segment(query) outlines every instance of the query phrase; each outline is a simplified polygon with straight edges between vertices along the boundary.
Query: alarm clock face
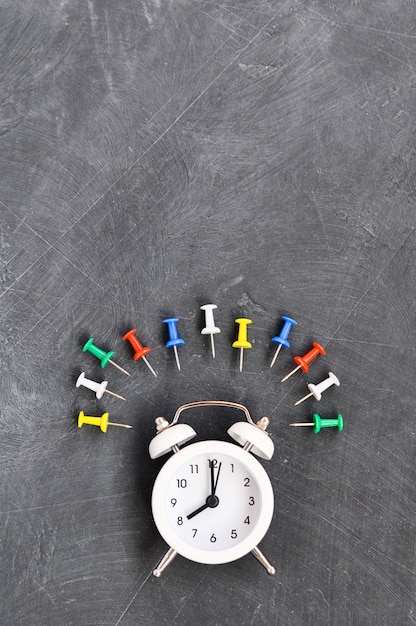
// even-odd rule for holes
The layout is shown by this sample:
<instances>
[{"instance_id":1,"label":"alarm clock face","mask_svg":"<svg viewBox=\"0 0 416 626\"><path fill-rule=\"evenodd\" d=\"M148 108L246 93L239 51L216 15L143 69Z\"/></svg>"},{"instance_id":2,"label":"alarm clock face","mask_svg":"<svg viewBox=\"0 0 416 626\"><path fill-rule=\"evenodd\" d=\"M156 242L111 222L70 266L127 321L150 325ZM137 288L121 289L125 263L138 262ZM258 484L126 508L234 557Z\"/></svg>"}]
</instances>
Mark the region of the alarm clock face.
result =
<instances>
[{"instance_id":1,"label":"alarm clock face","mask_svg":"<svg viewBox=\"0 0 416 626\"><path fill-rule=\"evenodd\" d=\"M167 543L186 558L203 563L224 563L237 559L251 551L261 540L269 527L273 512L273 491L267 474L258 461L248 452L231 443L216 441L205 441L190 445L172 456L161 469L154 486L152 498L152 507L154 519L160 533Z\"/></svg>"}]
</instances>

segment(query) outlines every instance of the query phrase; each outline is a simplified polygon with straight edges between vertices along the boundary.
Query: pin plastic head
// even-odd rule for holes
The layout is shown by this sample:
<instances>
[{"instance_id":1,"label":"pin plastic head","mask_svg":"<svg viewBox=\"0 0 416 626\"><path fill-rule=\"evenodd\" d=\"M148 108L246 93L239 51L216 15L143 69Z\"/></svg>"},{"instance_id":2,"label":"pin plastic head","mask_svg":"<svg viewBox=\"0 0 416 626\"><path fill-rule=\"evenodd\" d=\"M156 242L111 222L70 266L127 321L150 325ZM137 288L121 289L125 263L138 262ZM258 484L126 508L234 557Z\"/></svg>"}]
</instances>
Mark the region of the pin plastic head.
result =
<instances>
[{"instance_id":1,"label":"pin plastic head","mask_svg":"<svg viewBox=\"0 0 416 626\"><path fill-rule=\"evenodd\" d=\"M129 376L130 374L123 368L113 361L111 360L114 355L114 351L104 352L106 351L94 345L94 339L91 337L85 344L83 347L83 352L89 352L99 359L101 363L101 367L104 368L109 363L120 371Z\"/></svg>"},{"instance_id":2,"label":"pin plastic head","mask_svg":"<svg viewBox=\"0 0 416 626\"><path fill-rule=\"evenodd\" d=\"M284 323L279 335L273 337L271 342L281 345L286 348L290 348L290 345L288 338L293 325L294 327L298 323L292 318L285 316L281 316Z\"/></svg>"},{"instance_id":3,"label":"pin plastic head","mask_svg":"<svg viewBox=\"0 0 416 626\"><path fill-rule=\"evenodd\" d=\"M237 318L235 321L236 324L238 324L238 336L237 340L233 342L232 347L242 349L248 349L252 348L252 344L247 340L247 326L253 323L251 319L245 318Z\"/></svg>"},{"instance_id":4,"label":"pin plastic head","mask_svg":"<svg viewBox=\"0 0 416 626\"><path fill-rule=\"evenodd\" d=\"M169 338L165 345L167 348L171 348L185 344L185 341L179 337L176 325L180 318L167 318L163 320L163 323L167 324L168 328L168 332Z\"/></svg>"},{"instance_id":5,"label":"pin plastic head","mask_svg":"<svg viewBox=\"0 0 416 626\"><path fill-rule=\"evenodd\" d=\"M309 383L307 386L309 390L316 400L321 401L322 393L333 385L340 386L340 382L338 378L330 371L327 378L317 384Z\"/></svg>"},{"instance_id":6,"label":"pin plastic head","mask_svg":"<svg viewBox=\"0 0 416 626\"><path fill-rule=\"evenodd\" d=\"M122 338L124 340L128 340L130 343L135 353L133 357L134 360L138 360L142 358L151 352L151 347L145 347L140 343L139 339L135 336L136 328L133 328L125 334Z\"/></svg>"},{"instance_id":7,"label":"pin plastic head","mask_svg":"<svg viewBox=\"0 0 416 626\"><path fill-rule=\"evenodd\" d=\"M102 369L106 366L110 361L114 355L114 351L107 352L104 350L94 345L94 339L91 337L85 344L83 347L83 352L87 351L94 355L98 359L100 360Z\"/></svg>"},{"instance_id":8,"label":"pin plastic head","mask_svg":"<svg viewBox=\"0 0 416 626\"><path fill-rule=\"evenodd\" d=\"M313 342L313 348L303 356L295 356L294 359L295 362L304 372L308 372L309 368L309 364L320 354L325 355L326 353L325 349L317 342Z\"/></svg>"},{"instance_id":9,"label":"pin plastic head","mask_svg":"<svg viewBox=\"0 0 416 626\"><path fill-rule=\"evenodd\" d=\"M313 427L314 433L319 433L322 428L336 427L340 433L343 429L343 418L341 414L338 414L337 418L333 419L324 419L319 416L319 414L313 414L314 429Z\"/></svg>"}]
</instances>

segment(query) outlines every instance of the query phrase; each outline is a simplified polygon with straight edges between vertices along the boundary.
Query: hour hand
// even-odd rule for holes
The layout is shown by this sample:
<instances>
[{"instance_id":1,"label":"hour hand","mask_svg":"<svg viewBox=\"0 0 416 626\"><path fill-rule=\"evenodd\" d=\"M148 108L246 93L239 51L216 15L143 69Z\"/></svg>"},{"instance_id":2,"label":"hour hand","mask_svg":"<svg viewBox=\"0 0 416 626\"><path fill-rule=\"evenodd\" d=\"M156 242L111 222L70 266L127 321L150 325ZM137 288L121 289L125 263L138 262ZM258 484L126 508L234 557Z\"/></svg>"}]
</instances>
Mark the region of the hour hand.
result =
<instances>
[{"instance_id":1,"label":"hour hand","mask_svg":"<svg viewBox=\"0 0 416 626\"><path fill-rule=\"evenodd\" d=\"M219 505L219 500L217 496L212 494L210 494L207 498L205 504L200 507L187 516L188 521L189 520L191 519L201 512L208 508L214 508Z\"/></svg>"},{"instance_id":2,"label":"hour hand","mask_svg":"<svg viewBox=\"0 0 416 626\"><path fill-rule=\"evenodd\" d=\"M210 506L207 501L206 503L191 513L192 514L187 515L187 519L189 520L191 519Z\"/></svg>"}]
</instances>

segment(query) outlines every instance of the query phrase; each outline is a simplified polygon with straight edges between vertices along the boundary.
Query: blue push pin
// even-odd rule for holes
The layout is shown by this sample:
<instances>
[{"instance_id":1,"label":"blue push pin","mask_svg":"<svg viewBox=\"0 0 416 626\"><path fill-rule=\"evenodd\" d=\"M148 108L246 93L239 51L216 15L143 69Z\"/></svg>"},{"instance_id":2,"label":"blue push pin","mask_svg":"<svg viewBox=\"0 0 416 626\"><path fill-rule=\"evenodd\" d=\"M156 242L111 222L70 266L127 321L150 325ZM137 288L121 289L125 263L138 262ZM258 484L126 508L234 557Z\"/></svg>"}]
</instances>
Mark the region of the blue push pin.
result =
<instances>
[{"instance_id":1,"label":"blue push pin","mask_svg":"<svg viewBox=\"0 0 416 626\"><path fill-rule=\"evenodd\" d=\"M178 369L180 372L180 364L177 350L177 346L184 345L185 341L181 338L179 338L178 332L175 324L179 321L179 318L168 318L163 320L163 323L167 323L168 327L169 341L164 345L168 348L173 348L175 356Z\"/></svg>"},{"instance_id":2,"label":"blue push pin","mask_svg":"<svg viewBox=\"0 0 416 626\"><path fill-rule=\"evenodd\" d=\"M270 366L272 368L274 364L282 347L283 346L289 349L290 345L288 338L289 334L291 330L292 326L297 325L297 322L293 319L286 316L282 316L283 321L284 319L284 324L279 335L272 338L272 342L279 344L276 351Z\"/></svg>"}]
</instances>

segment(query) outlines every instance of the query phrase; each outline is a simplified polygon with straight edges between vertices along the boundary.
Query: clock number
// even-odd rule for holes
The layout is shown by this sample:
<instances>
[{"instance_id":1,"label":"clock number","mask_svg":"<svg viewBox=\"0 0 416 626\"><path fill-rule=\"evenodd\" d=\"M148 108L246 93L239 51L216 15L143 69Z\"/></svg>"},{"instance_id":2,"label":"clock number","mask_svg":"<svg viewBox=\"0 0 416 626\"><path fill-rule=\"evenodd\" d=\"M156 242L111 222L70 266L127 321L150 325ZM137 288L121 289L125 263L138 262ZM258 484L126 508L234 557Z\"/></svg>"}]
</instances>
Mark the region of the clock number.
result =
<instances>
[{"instance_id":1,"label":"clock number","mask_svg":"<svg viewBox=\"0 0 416 626\"><path fill-rule=\"evenodd\" d=\"M250 496L252 497L249 497L249 505L252 506L256 503L255 502L254 497Z\"/></svg>"},{"instance_id":2,"label":"clock number","mask_svg":"<svg viewBox=\"0 0 416 626\"><path fill-rule=\"evenodd\" d=\"M218 464L218 460L216 459L209 459L209 463L210 467L216 468Z\"/></svg>"},{"instance_id":3,"label":"clock number","mask_svg":"<svg viewBox=\"0 0 416 626\"><path fill-rule=\"evenodd\" d=\"M213 543L215 543L217 540L216 536L214 535L216 534L212 534L210 538L210 541Z\"/></svg>"},{"instance_id":4,"label":"clock number","mask_svg":"<svg viewBox=\"0 0 416 626\"><path fill-rule=\"evenodd\" d=\"M233 474L234 472L234 464L233 463L229 464L231 465L231 470Z\"/></svg>"},{"instance_id":5,"label":"clock number","mask_svg":"<svg viewBox=\"0 0 416 626\"><path fill-rule=\"evenodd\" d=\"M231 538L233 539L237 538L237 533L235 529L234 528L231 532Z\"/></svg>"},{"instance_id":6,"label":"clock number","mask_svg":"<svg viewBox=\"0 0 416 626\"><path fill-rule=\"evenodd\" d=\"M180 525L184 524L183 523L183 519L180 515L177 520L177 524Z\"/></svg>"},{"instance_id":7,"label":"clock number","mask_svg":"<svg viewBox=\"0 0 416 626\"><path fill-rule=\"evenodd\" d=\"M196 473L198 473L198 464L191 464L190 466L191 470L191 474Z\"/></svg>"},{"instance_id":8,"label":"clock number","mask_svg":"<svg viewBox=\"0 0 416 626\"><path fill-rule=\"evenodd\" d=\"M245 479L244 477L244 485L245 487L249 487L250 485L250 480L247 476Z\"/></svg>"},{"instance_id":9,"label":"clock number","mask_svg":"<svg viewBox=\"0 0 416 626\"><path fill-rule=\"evenodd\" d=\"M193 533L193 537L194 539L197 533L197 529L192 529Z\"/></svg>"},{"instance_id":10,"label":"clock number","mask_svg":"<svg viewBox=\"0 0 416 626\"><path fill-rule=\"evenodd\" d=\"M177 487L180 488L185 488L187 487L187 483L186 479L176 479L177 483Z\"/></svg>"},{"instance_id":11,"label":"clock number","mask_svg":"<svg viewBox=\"0 0 416 626\"><path fill-rule=\"evenodd\" d=\"M244 523L249 525L251 523L250 520L250 519L248 515L244 521Z\"/></svg>"},{"instance_id":12,"label":"clock number","mask_svg":"<svg viewBox=\"0 0 416 626\"><path fill-rule=\"evenodd\" d=\"M177 499L176 498L172 498L170 501L172 505L173 508L176 505L177 501Z\"/></svg>"}]
</instances>

